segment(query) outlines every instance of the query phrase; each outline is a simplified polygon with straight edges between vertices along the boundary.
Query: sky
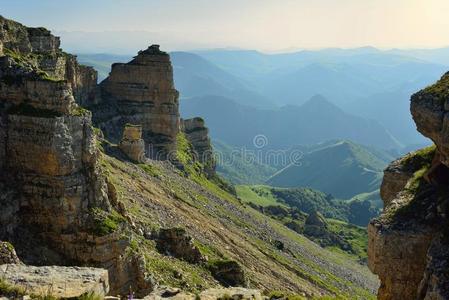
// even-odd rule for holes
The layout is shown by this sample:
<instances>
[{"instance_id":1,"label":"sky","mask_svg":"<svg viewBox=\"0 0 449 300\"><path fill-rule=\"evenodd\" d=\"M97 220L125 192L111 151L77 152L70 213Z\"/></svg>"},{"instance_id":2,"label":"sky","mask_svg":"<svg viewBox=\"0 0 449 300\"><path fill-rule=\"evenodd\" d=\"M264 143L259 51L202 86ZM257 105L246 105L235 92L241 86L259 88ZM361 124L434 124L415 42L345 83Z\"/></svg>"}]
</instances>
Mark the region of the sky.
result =
<instances>
[{"instance_id":1,"label":"sky","mask_svg":"<svg viewBox=\"0 0 449 300\"><path fill-rule=\"evenodd\" d=\"M253 49L266 52L276 52L333 47L346 48L369 46L381 48L432 48L449 46L449 0L219 0L35 0L0 0L0 14L29 26L40 26L47 27L62 37L62 45L67 50L81 52L100 52L131 53L152 43L161 44L164 50L181 50L219 48Z\"/></svg>"}]
</instances>

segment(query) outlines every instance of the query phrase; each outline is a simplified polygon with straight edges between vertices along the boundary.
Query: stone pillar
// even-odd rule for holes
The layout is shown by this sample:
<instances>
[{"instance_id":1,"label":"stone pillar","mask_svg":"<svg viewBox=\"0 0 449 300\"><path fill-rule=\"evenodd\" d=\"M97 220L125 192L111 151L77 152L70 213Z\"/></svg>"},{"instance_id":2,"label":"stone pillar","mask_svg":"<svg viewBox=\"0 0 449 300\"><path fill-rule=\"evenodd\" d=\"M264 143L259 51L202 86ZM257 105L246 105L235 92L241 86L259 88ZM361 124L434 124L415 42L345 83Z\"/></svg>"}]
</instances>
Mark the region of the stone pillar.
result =
<instances>
[{"instance_id":1,"label":"stone pillar","mask_svg":"<svg viewBox=\"0 0 449 300\"><path fill-rule=\"evenodd\" d=\"M136 125L126 124L123 131L123 136L119 146L123 153L127 155L129 159L135 162L140 163L145 161L145 144L142 138L142 125Z\"/></svg>"}]
</instances>

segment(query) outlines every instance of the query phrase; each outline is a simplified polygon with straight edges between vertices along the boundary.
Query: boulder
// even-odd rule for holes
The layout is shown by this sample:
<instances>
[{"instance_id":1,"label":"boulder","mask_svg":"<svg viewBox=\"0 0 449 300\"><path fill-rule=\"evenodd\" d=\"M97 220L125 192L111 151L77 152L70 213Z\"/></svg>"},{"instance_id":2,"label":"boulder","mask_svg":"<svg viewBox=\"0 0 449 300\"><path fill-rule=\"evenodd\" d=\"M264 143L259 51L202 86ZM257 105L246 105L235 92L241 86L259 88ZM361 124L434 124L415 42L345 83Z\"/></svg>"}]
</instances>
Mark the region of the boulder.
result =
<instances>
[{"instance_id":1,"label":"boulder","mask_svg":"<svg viewBox=\"0 0 449 300\"><path fill-rule=\"evenodd\" d=\"M218 260L209 262L209 268L214 278L221 284L226 287L235 286L246 286L245 276L244 272L242 268L237 262L230 260Z\"/></svg>"},{"instance_id":2,"label":"boulder","mask_svg":"<svg viewBox=\"0 0 449 300\"><path fill-rule=\"evenodd\" d=\"M2 278L6 283L20 288L31 294L45 296L51 296L59 298L67 298L78 297L82 295L91 293L102 297L108 294L109 290L109 286L108 271L104 269L73 267L48 266L40 267L21 265L5 264L0 266L0 271Z\"/></svg>"},{"instance_id":3,"label":"boulder","mask_svg":"<svg viewBox=\"0 0 449 300\"><path fill-rule=\"evenodd\" d=\"M7 242L1 242L0 240L0 265L5 264L20 264L21 262L15 251L14 247L9 243Z\"/></svg>"},{"instance_id":4,"label":"boulder","mask_svg":"<svg viewBox=\"0 0 449 300\"><path fill-rule=\"evenodd\" d=\"M181 228L171 228L167 229L160 229L156 239L156 244L158 251L165 254L170 255L174 257L182 259L191 263L198 263L204 260L200 251L194 244L191 237L187 234L185 230Z\"/></svg>"}]
</instances>

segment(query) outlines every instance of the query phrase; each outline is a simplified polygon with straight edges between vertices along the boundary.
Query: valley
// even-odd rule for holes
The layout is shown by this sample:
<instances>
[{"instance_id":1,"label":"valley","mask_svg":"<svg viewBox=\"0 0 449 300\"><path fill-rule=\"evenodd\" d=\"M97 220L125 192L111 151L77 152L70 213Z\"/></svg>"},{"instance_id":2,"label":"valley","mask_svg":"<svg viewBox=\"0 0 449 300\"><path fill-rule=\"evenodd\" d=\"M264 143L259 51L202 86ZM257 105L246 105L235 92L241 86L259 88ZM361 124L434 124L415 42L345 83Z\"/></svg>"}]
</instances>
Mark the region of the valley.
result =
<instances>
[{"instance_id":1,"label":"valley","mask_svg":"<svg viewBox=\"0 0 449 300\"><path fill-rule=\"evenodd\" d=\"M449 300L449 137L449 72L449 48L319 47L307 47L307 36L319 29L316 25L306 30L289 28L298 3L258 2L257 8L246 2L232 8L232 20L222 21L229 3L220 3L216 14L204 16L212 4L187 2L130 3L117 9L117 2L90 2L90 9L79 13L83 1L68 9L63 0L57 17L36 7L17 19L0 15L0 300L132 300L263 300L396 299ZM251 50L250 37L259 37L266 46L281 42L283 50ZM275 36L277 14L285 15L285 30ZM320 40L329 30L337 38L338 20L315 38ZM357 29L349 40L358 40L359 36L374 37ZM239 25L238 19L257 24L257 29ZM220 40L235 41L235 45L221 47ZM306 19L313 2L303 13L296 21ZM20 3L3 4L10 9ZM297 34L304 43L298 47ZM43 0L42 6L55 7Z\"/></svg>"}]
</instances>

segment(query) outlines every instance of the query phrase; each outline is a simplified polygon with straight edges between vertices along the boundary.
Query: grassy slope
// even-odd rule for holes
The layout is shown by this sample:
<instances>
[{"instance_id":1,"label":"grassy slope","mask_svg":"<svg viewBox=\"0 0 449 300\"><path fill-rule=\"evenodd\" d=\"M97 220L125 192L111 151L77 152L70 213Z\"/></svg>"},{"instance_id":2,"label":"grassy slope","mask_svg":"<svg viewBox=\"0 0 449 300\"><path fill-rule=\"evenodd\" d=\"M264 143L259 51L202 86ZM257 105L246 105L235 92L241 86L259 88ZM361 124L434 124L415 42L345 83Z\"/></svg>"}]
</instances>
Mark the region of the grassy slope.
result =
<instances>
[{"instance_id":1,"label":"grassy slope","mask_svg":"<svg viewBox=\"0 0 449 300\"><path fill-rule=\"evenodd\" d=\"M264 182L277 171L275 168L257 161L257 159L250 159L250 157L245 157L241 147L232 147L220 141L214 140L214 150L218 158L217 172L228 180L234 184L258 184Z\"/></svg>"},{"instance_id":2,"label":"grassy slope","mask_svg":"<svg viewBox=\"0 0 449 300\"><path fill-rule=\"evenodd\" d=\"M133 221L139 226L153 229L163 227L184 227L209 258L227 258L236 260L244 267L250 286L269 291L274 290L282 290L317 297L321 295L338 295L344 298L357 299L374 298L373 293L377 286L377 281L367 268L359 265L341 255L324 250L304 237L290 230L277 221L267 217L247 206L240 204L238 199L219 188L214 184L201 177L193 178L196 183L186 178L168 164L154 162L150 172L144 168L104 155L103 166L119 192L119 200L123 202ZM155 249L153 242L145 240L140 236L132 235L134 250L143 252L147 258L147 267L159 283L196 290L218 285L204 266L188 264L182 261L159 254ZM280 240L285 244L287 251L279 251L273 245L273 240ZM176 276L176 272L181 272L183 277Z\"/></svg>"},{"instance_id":3,"label":"grassy slope","mask_svg":"<svg viewBox=\"0 0 449 300\"><path fill-rule=\"evenodd\" d=\"M367 256L367 233L365 228L348 223L340 220L332 219L333 217L350 218L351 211L345 204L331 199L327 199L323 193L304 188L296 189L286 189L274 188L266 186L236 186L238 196L246 203L251 203L263 207L276 206L296 208L304 212L309 213L316 210L328 217L328 230L332 233L342 238L351 245L351 250L346 252L335 246L326 246L331 250L348 255L353 259L365 261ZM293 222L297 223L299 228L304 228L304 217L300 216L296 219L291 215L283 216L278 214L274 215L270 216L285 224ZM315 242L320 243L320 239L311 237ZM269 210L266 214L270 215Z\"/></svg>"}]
</instances>

